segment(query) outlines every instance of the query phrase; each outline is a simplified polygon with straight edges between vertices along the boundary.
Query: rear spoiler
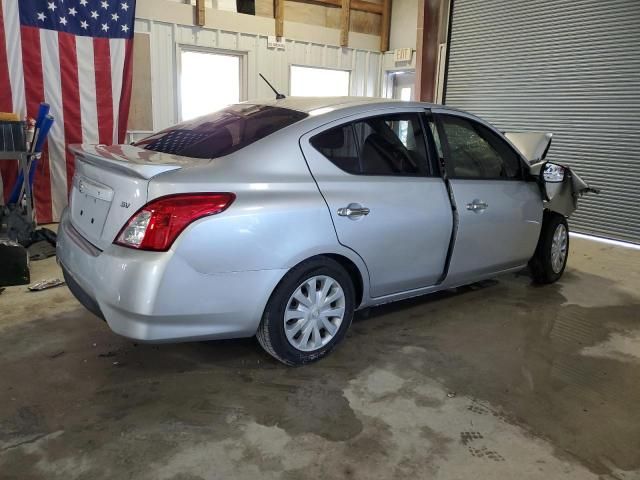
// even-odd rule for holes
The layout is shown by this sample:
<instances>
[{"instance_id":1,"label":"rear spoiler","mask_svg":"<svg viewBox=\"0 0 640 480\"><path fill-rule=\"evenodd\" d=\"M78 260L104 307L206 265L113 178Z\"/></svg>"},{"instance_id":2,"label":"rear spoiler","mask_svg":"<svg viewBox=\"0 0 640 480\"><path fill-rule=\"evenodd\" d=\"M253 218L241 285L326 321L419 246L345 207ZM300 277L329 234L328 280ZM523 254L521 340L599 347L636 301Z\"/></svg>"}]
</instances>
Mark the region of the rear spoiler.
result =
<instances>
[{"instance_id":1,"label":"rear spoiler","mask_svg":"<svg viewBox=\"0 0 640 480\"><path fill-rule=\"evenodd\" d=\"M182 168L190 159L173 155L146 150L132 145L114 145L72 144L68 148L75 155L76 159L103 168L114 170L144 179L149 179L161 173Z\"/></svg>"},{"instance_id":2,"label":"rear spoiler","mask_svg":"<svg viewBox=\"0 0 640 480\"><path fill-rule=\"evenodd\" d=\"M505 137L516 147L525 158L530 165L544 160L550 147L553 135L552 133L538 132L504 132Z\"/></svg>"}]
</instances>

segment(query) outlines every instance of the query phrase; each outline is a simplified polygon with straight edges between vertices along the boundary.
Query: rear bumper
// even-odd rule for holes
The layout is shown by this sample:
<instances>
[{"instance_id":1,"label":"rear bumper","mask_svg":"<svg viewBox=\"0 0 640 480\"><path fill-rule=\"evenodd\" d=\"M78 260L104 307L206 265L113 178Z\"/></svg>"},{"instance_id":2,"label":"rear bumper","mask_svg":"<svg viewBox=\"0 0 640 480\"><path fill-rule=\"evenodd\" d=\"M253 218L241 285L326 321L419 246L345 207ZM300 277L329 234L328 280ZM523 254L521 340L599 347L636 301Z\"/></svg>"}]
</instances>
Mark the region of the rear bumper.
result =
<instances>
[{"instance_id":1,"label":"rear bumper","mask_svg":"<svg viewBox=\"0 0 640 480\"><path fill-rule=\"evenodd\" d=\"M86 241L72 226L66 210L61 220L58 233L57 255L71 292L91 312L105 319L111 329L116 333L139 341L162 342L247 337L255 334L268 298L286 270L267 270L205 274L196 270L171 251L162 253L138 251L112 245L102 252Z\"/></svg>"},{"instance_id":2,"label":"rear bumper","mask_svg":"<svg viewBox=\"0 0 640 480\"><path fill-rule=\"evenodd\" d=\"M96 300L89 295L75 279L65 267L62 263L60 265L62 269L65 282L67 286L77 300L88 310L95 315L103 320L106 320Z\"/></svg>"}]
</instances>

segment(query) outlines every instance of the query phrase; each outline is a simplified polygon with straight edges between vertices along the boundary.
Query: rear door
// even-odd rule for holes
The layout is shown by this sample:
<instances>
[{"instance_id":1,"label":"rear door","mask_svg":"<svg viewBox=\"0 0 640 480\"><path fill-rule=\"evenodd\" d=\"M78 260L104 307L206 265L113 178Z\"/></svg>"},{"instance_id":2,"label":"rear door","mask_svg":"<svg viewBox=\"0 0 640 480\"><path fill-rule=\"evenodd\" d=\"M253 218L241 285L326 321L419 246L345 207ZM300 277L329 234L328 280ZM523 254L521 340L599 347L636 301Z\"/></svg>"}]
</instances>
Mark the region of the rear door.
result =
<instances>
[{"instance_id":1,"label":"rear door","mask_svg":"<svg viewBox=\"0 0 640 480\"><path fill-rule=\"evenodd\" d=\"M369 269L372 297L379 297L435 284L442 276L453 224L452 213L445 184L440 176L436 176L428 164L424 128L419 109L390 109L376 112L374 116L357 116L328 124L302 137L301 146L311 171L328 205L340 242L361 256Z\"/></svg>"},{"instance_id":2,"label":"rear door","mask_svg":"<svg viewBox=\"0 0 640 480\"><path fill-rule=\"evenodd\" d=\"M458 214L458 227L446 282L452 284L473 279L525 264L533 254L540 232L543 208L538 184L525 178L525 166L519 154L493 129L470 116L443 111L436 111L437 133L444 156L446 168Z\"/></svg>"}]
</instances>

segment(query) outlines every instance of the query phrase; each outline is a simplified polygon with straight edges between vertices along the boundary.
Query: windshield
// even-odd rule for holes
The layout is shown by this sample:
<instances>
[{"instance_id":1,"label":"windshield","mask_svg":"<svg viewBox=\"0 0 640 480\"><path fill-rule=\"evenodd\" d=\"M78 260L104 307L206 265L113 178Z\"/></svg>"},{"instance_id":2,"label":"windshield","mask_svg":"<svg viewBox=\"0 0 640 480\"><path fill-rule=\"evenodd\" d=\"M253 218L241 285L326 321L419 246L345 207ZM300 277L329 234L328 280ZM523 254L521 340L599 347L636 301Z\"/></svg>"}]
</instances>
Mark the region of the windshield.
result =
<instances>
[{"instance_id":1,"label":"windshield","mask_svg":"<svg viewBox=\"0 0 640 480\"><path fill-rule=\"evenodd\" d=\"M250 104L236 104L218 111L171 127L139 141L133 145L154 151L196 158L211 159L230 154L277 131L305 118L308 114L302 112L278 107Z\"/></svg>"}]
</instances>

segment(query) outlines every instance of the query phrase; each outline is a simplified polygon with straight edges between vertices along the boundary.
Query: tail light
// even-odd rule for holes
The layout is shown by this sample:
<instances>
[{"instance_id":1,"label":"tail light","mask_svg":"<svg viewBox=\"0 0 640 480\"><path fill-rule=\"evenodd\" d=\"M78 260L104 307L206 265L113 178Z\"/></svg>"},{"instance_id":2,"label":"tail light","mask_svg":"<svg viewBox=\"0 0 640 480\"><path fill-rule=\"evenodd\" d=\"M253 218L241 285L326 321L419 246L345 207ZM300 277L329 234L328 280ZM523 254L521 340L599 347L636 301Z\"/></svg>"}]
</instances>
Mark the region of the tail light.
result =
<instances>
[{"instance_id":1,"label":"tail light","mask_svg":"<svg viewBox=\"0 0 640 480\"><path fill-rule=\"evenodd\" d=\"M235 199L235 193L195 193L193 194L178 194L161 197L151 201L135 213L119 233L114 243L126 247L143 250L158 251L167 251L183 230L190 224L198 219L220 213L227 209Z\"/></svg>"}]
</instances>

